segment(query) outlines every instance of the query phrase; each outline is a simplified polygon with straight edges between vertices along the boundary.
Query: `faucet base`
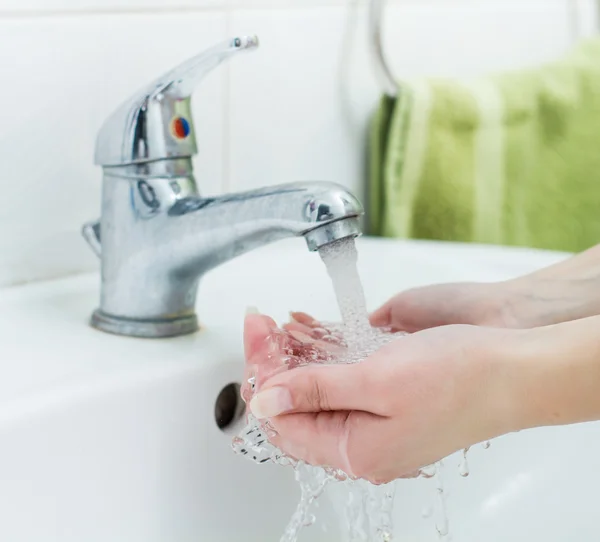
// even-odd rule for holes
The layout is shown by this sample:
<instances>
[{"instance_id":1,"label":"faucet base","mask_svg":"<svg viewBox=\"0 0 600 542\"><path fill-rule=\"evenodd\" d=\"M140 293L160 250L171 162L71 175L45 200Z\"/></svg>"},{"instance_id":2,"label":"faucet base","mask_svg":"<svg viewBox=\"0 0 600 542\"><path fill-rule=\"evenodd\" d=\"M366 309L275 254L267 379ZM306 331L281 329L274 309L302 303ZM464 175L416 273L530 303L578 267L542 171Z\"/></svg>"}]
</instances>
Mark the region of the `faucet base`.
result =
<instances>
[{"instance_id":1,"label":"faucet base","mask_svg":"<svg viewBox=\"0 0 600 542\"><path fill-rule=\"evenodd\" d=\"M90 322L91 326L99 330L112 334L142 338L167 338L190 334L197 332L199 328L198 320L195 314L177 317L172 319L158 320L138 320L119 317L111 315L97 309L93 314Z\"/></svg>"}]
</instances>

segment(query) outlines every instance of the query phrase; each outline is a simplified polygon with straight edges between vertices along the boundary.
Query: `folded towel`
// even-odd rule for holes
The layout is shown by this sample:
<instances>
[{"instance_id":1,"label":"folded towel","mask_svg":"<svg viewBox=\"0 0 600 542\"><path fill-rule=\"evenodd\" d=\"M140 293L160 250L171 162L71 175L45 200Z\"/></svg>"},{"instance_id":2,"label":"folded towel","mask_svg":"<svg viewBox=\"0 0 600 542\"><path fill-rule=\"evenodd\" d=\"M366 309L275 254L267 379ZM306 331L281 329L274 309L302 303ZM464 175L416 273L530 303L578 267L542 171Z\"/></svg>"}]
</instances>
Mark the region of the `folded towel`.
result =
<instances>
[{"instance_id":1,"label":"folded towel","mask_svg":"<svg viewBox=\"0 0 600 542\"><path fill-rule=\"evenodd\" d=\"M560 60L537 68L471 80L426 79L400 82L401 91L397 98L383 97L373 121L370 143L369 216L371 234L391 237L433 239L531 247L567 251L580 251L600 242L600 38L581 43Z\"/></svg>"}]
</instances>

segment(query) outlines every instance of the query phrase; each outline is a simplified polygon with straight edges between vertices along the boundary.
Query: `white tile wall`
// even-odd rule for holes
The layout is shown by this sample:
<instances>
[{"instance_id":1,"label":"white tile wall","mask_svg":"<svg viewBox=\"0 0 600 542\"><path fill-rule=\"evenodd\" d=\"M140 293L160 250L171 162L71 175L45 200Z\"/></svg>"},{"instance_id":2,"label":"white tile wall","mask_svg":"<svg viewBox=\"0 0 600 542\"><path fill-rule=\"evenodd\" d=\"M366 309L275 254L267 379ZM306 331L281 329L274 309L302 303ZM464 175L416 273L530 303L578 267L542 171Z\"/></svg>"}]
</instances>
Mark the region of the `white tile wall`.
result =
<instances>
[{"instance_id":1,"label":"white tile wall","mask_svg":"<svg viewBox=\"0 0 600 542\"><path fill-rule=\"evenodd\" d=\"M379 94L369 61L364 0L3 0L0 6L0 68L3 82L0 92L0 286L92 269L98 265L79 236L80 223L98 216L100 171L92 164L95 135L105 116L138 87L194 52L237 33L259 33L262 49L220 68L203 83L193 99L201 155L196 160L196 174L203 193L217 193L300 179L336 180L362 193L366 123ZM424 73L467 75L531 64L548 59L565 49L577 33L593 33L589 5L565 0L390 0L386 12L385 41L395 72L403 77Z\"/></svg>"}]
</instances>

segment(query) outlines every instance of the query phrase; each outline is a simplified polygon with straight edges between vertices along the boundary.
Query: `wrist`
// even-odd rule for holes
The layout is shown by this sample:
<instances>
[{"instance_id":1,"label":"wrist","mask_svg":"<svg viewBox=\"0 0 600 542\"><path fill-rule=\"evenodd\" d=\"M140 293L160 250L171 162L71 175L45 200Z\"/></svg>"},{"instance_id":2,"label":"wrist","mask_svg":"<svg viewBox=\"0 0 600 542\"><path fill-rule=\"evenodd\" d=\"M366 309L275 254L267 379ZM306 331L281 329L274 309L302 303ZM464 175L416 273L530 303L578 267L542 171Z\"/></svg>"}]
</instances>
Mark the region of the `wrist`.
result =
<instances>
[{"instance_id":1,"label":"wrist","mask_svg":"<svg viewBox=\"0 0 600 542\"><path fill-rule=\"evenodd\" d=\"M503 385L506 395L505 410L506 420L511 432L535 427L572 424L600 419L600 317L595 317L527 330L515 330L503 351L503 363L505 378Z\"/></svg>"},{"instance_id":2,"label":"wrist","mask_svg":"<svg viewBox=\"0 0 600 542\"><path fill-rule=\"evenodd\" d=\"M535 274L510 280L500 284L498 288L499 298L496 302L502 323L507 327L514 328L530 328L553 325L578 319L590 317L600 314L600 281L596 279L577 277L565 277L553 275L548 276Z\"/></svg>"},{"instance_id":3,"label":"wrist","mask_svg":"<svg viewBox=\"0 0 600 542\"><path fill-rule=\"evenodd\" d=\"M536 368L533 364L529 364L528 359L536 357L531 351L531 330L525 329L503 329L498 331L496 340L487 342L485 355L488 361L487 409L491 422L490 426L494 428L495 434L487 436L490 438L532 427L537 424L537 416L535 406L527 399L532 382L536 382L535 372Z\"/></svg>"}]
</instances>

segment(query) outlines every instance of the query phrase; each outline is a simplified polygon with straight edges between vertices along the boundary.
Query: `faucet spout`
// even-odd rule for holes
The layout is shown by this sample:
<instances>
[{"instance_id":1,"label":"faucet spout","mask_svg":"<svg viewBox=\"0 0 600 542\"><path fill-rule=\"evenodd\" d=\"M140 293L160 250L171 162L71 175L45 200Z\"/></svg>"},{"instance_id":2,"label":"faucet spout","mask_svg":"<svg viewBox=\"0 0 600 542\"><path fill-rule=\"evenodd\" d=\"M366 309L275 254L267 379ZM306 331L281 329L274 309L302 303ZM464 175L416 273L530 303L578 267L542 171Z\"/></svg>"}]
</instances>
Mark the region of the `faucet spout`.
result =
<instances>
[{"instance_id":1,"label":"faucet spout","mask_svg":"<svg viewBox=\"0 0 600 542\"><path fill-rule=\"evenodd\" d=\"M188 242L182 241L181 253L171 260L183 268L191 267L202 274L211 268L244 253L274 241L288 237L303 236L310 251L316 251L324 245L345 237L360 235L359 217L363 212L361 204L348 190L334 183L322 182L297 182L211 198L192 196L177 200L168 211L168 216L176 218L169 223L175 229L194 232L209 231L211 239L208 243L196 233L190 236ZM180 238L177 231L167 231L169 238Z\"/></svg>"}]
</instances>

